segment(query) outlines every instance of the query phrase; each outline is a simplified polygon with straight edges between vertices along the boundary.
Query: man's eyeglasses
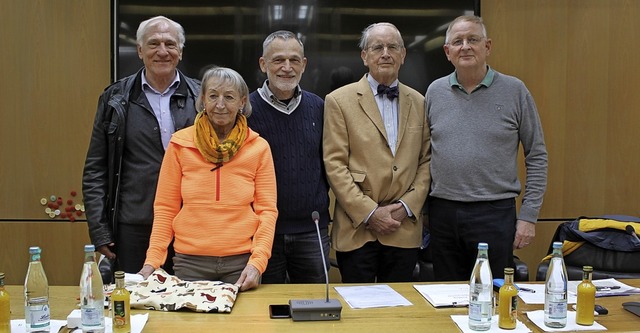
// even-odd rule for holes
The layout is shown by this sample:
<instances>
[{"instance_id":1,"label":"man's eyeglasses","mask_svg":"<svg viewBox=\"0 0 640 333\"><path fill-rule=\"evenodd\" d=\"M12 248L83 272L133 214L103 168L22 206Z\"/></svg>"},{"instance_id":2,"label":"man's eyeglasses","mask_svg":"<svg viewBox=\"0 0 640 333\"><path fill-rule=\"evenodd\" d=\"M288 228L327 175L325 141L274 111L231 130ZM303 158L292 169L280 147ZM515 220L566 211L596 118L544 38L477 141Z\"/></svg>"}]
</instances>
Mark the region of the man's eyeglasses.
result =
<instances>
[{"instance_id":1,"label":"man's eyeglasses","mask_svg":"<svg viewBox=\"0 0 640 333\"><path fill-rule=\"evenodd\" d=\"M383 53L384 49L386 48L389 53L395 53L400 52L403 47L404 46L402 46L398 44L390 44L386 45L380 44L374 44L376 45L369 46L368 49L371 52L377 54Z\"/></svg>"},{"instance_id":2,"label":"man's eyeglasses","mask_svg":"<svg viewBox=\"0 0 640 333\"><path fill-rule=\"evenodd\" d=\"M466 41L468 45L473 46L475 46L482 42L483 38L485 37L473 36L466 39L461 38L455 39L447 44L455 47L459 47L463 46L465 41Z\"/></svg>"}]
</instances>

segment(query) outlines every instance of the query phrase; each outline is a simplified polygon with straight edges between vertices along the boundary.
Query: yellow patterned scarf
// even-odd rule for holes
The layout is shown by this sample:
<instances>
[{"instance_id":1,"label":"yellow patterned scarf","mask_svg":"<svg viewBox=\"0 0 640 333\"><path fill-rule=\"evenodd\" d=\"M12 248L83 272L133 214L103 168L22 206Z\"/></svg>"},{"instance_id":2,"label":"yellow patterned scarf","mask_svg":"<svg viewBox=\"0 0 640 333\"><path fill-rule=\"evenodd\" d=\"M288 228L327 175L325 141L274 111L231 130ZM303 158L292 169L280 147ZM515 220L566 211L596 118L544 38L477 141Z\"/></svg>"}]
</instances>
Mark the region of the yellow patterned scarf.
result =
<instances>
[{"instance_id":1,"label":"yellow patterned scarf","mask_svg":"<svg viewBox=\"0 0 640 333\"><path fill-rule=\"evenodd\" d=\"M237 153L243 144L248 134L248 129L246 117L242 114L238 114L235 125L225 140L221 143L209 120L204 114L204 112L200 112L196 117L195 122L195 145L207 161L216 164L216 168L220 167L224 163L230 161Z\"/></svg>"}]
</instances>

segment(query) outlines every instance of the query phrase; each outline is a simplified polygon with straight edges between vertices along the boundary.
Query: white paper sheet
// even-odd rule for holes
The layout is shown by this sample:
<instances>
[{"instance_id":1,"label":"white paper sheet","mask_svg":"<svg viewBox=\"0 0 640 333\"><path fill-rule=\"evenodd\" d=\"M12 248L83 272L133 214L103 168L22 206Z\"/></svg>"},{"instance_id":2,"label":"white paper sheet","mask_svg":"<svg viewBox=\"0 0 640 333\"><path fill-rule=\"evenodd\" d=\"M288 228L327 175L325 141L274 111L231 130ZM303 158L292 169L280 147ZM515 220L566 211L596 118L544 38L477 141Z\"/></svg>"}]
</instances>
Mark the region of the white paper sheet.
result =
<instances>
[{"instance_id":1,"label":"white paper sheet","mask_svg":"<svg viewBox=\"0 0 640 333\"><path fill-rule=\"evenodd\" d=\"M26 324L24 319L19 319L15 320L11 320L11 332L14 333L21 333L26 332ZM50 320L50 332L57 332L63 327L67 324L65 320Z\"/></svg>"},{"instance_id":2,"label":"white paper sheet","mask_svg":"<svg viewBox=\"0 0 640 333\"><path fill-rule=\"evenodd\" d=\"M360 286L334 287L351 308L371 308L382 307L405 306L414 305L388 285L373 285L371 286Z\"/></svg>"},{"instance_id":3,"label":"white paper sheet","mask_svg":"<svg viewBox=\"0 0 640 333\"><path fill-rule=\"evenodd\" d=\"M149 313L145 313L143 314L137 314L131 316L131 333L141 333L148 319ZM16 320L11 320L11 333L21 333L26 332L25 323L25 319L20 319ZM57 332L68 323L66 320L51 320L50 332ZM105 317L105 333L112 333L112 322L110 317ZM79 328L72 331L72 333L80 333L83 331Z\"/></svg>"},{"instance_id":4,"label":"white paper sheet","mask_svg":"<svg viewBox=\"0 0 640 333\"><path fill-rule=\"evenodd\" d=\"M494 315L492 318L492 322L490 330L483 332L501 332L520 333L533 332L525 325L521 321L517 320L516 324L516 328L511 330L502 329L498 327L498 315ZM463 333L478 333L470 329L468 325L468 315L451 315L452 319L460 329Z\"/></svg>"},{"instance_id":5,"label":"white paper sheet","mask_svg":"<svg viewBox=\"0 0 640 333\"><path fill-rule=\"evenodd\" d=\"M594 324L590 326L578 325L575 321L576 313L573 311L567 311L567 325L563 328L551 328L544 325L544 310L537 310L535 311L531 311L526 313L529 319L541 329L547 332L570 331L583 331L608 330L604 326L594 321Z\"/></svg>"},{"instance_id":6,"label":"white paper sheet","mask_svg":"<svg viewBox=\"0 0 640 333\"><path fill-rule=\"evenodd\" d=\"M595 286L603 289L596 291L596 297L617 296L623 296L635 294L640 294L640 288L636 288L625 284L613 278L606 279L592 280L592 282ZM570 294L577 295L577 286L583 281L568 281L568 290ZM603 288L605 287L613 287L611 288Z\"/></svg>"},{"instance_id":7,"label":"white paper sheet","mask_svg":"<svg viewBox=\"0 0 640 333\"><path fill-rule=\"evenodd\" d=\"M433 307L459 307L468 306L469 292L469 284L422 284L413 286Z\"/></svg>"},{"instance_id":8,"label":"white paper sheet","mask_svg":"<svg viewBox=\"0 0 640 333\"><path fill-rule=\"evenodd\" d=\"M527 292L520 290L517 295L527 304L544 304L545 290L545 284L540 284L518 283L517 285L522 288L522 287L536 291L535 293ZM577 300L576 295L568 292L568 304L575 304Z\"/></svg>"}]
</instances>

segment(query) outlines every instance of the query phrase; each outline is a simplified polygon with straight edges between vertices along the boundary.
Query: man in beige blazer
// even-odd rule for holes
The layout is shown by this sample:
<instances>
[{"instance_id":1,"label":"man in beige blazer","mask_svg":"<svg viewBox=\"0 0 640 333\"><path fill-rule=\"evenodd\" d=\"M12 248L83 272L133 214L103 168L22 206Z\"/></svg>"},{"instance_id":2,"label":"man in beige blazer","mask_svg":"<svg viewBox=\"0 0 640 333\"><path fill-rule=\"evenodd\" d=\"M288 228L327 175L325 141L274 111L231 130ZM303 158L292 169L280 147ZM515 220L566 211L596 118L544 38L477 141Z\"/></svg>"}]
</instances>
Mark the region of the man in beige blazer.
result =
<instances>
[{"instance_id":1,"label":"man in beige blazer","mask_svg":"<svg viewBox=\"0 0 640 333\"><path fill-rule=\"evenodd\" d=\"M400 32L391 23L377 23L369 26L363 32L360 43L362 61L370 70L361 80L338 89L326 96L323 143L323 156L329 182L336 198L331 237L343 283L390 282L410 281L416 262L422 234L421 210L426 198L430 182L430 134L425 115L424 98L419 92L398 82L398 72L405 59L406 51Z\"/></svg>"}]
</instances>

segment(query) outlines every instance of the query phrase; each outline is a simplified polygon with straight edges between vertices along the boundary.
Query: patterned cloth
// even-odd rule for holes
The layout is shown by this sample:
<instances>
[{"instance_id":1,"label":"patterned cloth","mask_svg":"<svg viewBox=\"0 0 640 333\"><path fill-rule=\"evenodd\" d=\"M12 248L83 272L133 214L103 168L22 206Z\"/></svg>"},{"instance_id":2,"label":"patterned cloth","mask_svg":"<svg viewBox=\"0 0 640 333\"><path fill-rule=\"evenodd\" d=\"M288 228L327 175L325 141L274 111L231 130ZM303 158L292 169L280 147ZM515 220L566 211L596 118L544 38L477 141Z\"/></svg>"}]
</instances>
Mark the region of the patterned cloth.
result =
<instances>
[{"instance_id":1,"label":"patterned cloth","mask_svg":"<svg viewBox=\"0 0 640 333\"><path fill-rule=\"evenodd\" d=\"M184 308L197 312L230 313L234 304L239 290L237 285L216 281L183 281L175 276L170 275L161 269L158 269L145 280L127 289L131 292L130 304L131 308L150 310L167 311L175 311Z\"/></svg>"}]
</instances>

